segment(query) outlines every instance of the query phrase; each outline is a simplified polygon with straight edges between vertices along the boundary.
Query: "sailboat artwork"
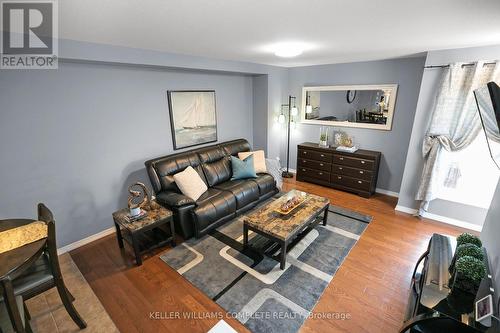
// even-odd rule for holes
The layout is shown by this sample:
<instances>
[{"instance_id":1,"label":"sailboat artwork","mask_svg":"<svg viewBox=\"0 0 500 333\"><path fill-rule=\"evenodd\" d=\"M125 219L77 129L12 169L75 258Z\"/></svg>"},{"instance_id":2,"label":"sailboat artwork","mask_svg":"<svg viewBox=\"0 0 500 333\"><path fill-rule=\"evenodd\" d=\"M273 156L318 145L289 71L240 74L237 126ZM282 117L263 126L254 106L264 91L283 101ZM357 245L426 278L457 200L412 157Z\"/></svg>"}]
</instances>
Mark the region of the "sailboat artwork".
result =
<instances>
[{"instance_id":1,"label":"sailboat artwork","mask_svg":"<svg viewBox=\"0 0 500 333\"><path fill-rule=\"evenodd\" d=\"M215 91L168 91L168 98L173 139L174 149L179 149L200 144L217 141L217 129L216 114Z\"/></svg>"}]
</instances>

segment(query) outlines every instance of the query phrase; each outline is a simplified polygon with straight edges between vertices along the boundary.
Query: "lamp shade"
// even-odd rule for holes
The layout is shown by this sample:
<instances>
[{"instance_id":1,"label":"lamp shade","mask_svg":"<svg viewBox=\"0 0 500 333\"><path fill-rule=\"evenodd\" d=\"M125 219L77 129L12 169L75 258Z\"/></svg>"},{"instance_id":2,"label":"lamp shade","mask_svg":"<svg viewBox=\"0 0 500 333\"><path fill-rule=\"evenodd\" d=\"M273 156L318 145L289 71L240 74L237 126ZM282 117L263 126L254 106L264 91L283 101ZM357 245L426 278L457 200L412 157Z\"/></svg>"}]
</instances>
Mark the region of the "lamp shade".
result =
<instances>
[{"instance_id":1,"label":"lamp shade","mask_svg":"<svg viewBox=\"0 0 500 333\"><path fill-rule=\"evenodd\" d=\"M291 115L293 116L297 116L298 114L298 108L295 106L293 106L290 111L291 111Z\"/></svg>"},{"instance_id":2,"label":"lamp shade","mask_svg":"<svg viewBox=\"0 0 500 333\"><path fill-rule=\"evenodd\" d=\"M285 118L284 114L280 114L278 118L278 122L281 124L285 123Z\"/></svg>"}]
</instances>

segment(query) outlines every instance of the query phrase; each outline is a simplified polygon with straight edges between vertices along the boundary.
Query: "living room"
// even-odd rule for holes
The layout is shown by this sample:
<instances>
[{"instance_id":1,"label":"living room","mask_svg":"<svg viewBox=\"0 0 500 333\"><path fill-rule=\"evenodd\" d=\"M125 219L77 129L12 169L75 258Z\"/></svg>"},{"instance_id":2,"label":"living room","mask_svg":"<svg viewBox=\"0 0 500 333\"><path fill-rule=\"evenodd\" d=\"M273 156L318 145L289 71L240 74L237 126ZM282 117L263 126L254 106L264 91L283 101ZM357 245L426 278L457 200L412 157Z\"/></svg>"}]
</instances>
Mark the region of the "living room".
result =
<instances>
[{"instance_id":1,"label":"living room","mask_svg":"<svg viewBox=\"0 0 500 333\"><path fill-rule=\"evenodd\" d=\"M410 3L387 1L272 1L261 3L246 1L25 1L1 1L2 48L0 65L0 130L2 199L0 205L0 332L164 332L498 332L499 233L500 115L500 1L489 0L473 3L447 0Z\"/></svg>"}]
</instances>

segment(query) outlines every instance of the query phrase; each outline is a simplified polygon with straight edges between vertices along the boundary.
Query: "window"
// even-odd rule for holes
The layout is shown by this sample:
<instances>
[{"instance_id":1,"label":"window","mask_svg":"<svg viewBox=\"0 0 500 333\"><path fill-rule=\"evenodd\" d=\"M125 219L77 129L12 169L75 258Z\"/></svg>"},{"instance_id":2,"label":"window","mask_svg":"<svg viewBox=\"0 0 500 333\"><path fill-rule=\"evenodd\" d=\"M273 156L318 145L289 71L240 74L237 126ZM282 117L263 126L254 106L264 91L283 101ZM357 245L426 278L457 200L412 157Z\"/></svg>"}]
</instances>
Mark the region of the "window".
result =
<instances>
[{"instance_id":1,"label":"window","mask_svg":"<svg viewBox=\"0 0 500 333\"><path fill-rule=\"evenodd\" d=\"M491 201L495 192L500 172L491 158L484 132L481 130L476 139L466 148L460 151L454 152L449 152L443 149L440 159L441 165L446 166L442 171L443 184L439 187L438 198L459 203L470 205L486 209L490 207Z\"/></svg>"}]
</instances>

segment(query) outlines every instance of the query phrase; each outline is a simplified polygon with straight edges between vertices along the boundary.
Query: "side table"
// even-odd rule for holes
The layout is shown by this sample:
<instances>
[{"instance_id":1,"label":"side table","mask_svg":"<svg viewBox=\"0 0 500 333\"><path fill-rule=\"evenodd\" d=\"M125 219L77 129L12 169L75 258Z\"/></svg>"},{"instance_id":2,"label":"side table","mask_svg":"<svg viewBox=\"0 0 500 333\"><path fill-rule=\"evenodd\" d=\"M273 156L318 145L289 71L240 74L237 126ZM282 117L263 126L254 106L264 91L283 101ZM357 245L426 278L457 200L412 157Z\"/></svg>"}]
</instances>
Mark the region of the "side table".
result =
<instances>
[{"instance_id":1,"label":"side table","mask_svg":"<svg viewBox=\"0 0 500 333\"><path fill-rule=\"evenodd\" d=\"M129 213L129 209L122 209L112 214L116 230L118 244L120 248L124 247L123 239L133 247L137 265L142 265L142 260L141 255L144 253L165 245L170 242L173 248L175 245L175 231L172 213L169 209L159 205L155 205L158 206L153 210L144 209L148 214L139 220L131 221L126 217ZM169 227L170 231L170 235L164 230L165 226Z\"/></svg>"}]
</instances>

